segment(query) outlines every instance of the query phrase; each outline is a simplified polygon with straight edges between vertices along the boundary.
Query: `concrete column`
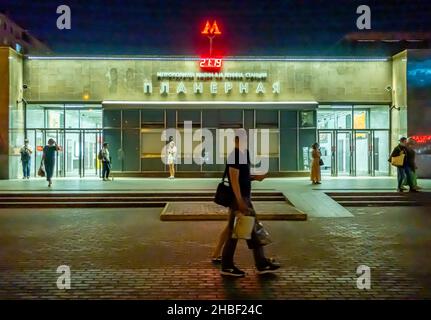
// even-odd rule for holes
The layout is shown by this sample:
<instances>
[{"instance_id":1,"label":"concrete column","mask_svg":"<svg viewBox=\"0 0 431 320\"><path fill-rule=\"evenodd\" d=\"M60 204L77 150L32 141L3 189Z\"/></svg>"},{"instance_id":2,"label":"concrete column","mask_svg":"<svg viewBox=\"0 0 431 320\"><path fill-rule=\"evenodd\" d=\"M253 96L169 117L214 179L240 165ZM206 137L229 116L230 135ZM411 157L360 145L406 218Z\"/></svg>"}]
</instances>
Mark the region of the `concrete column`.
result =
<instances>
[{"instance_id":1,"label":"concrete column","mask_svg":"<svg viewBox=\"0 0 431 320\"><path fill-rule=\"evenodd\" d=\"M0 179L9 179L9 47L0 47L0 164Z\"/></svg>"},{"instance_id":2,"label":"concrete column","mask_svg":"<svg viewBox=\"0 0 431 320\"><path fill-rule=\"evenodd\" d=\"M23 65L22 56L12 49L8 47L0 47L0 164L0 179L4 179L17 178L20 164L19 152L19 148L22 144L24 139L24 109L22 103L23 93L22 89L23 83ZM13 133L9 130L13 128Z\"/></svg>"}]
</instances>

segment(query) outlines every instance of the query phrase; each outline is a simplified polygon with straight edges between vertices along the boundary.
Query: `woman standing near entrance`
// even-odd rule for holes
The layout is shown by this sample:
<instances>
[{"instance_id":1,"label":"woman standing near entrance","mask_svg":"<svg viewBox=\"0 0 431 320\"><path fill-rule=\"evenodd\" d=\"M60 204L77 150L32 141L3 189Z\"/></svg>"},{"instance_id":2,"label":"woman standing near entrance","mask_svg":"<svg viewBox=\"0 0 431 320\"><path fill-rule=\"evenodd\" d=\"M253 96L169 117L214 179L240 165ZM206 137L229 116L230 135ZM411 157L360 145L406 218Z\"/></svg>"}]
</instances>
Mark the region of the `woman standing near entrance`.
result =
<instances>
[{"instance_id":1,"label":"woman standing near entrance","mask_svg":"<svg viewBox=\"0 0 431 320\"><path fill-rule=\"evenodd\" d=\"M177 153L177 148L173 139L173 137L170 137L170 139L169 144L167 149L168 157L167 161L168 163L170 175L169 179L174 179L175 173L175 164Z\"/></svg>"},{"instance_id":2,"label":"woman standing near entrance","mask_svg":"<svg viewBox=\"0 0 431 320\"><path fill-rule=\"evenodd\" d=\"M56 152L60 149L54 139L50 138L47 145L43 148L43 154L42 159L44 163L46 174L46 178L48 182L48 187L51 187L52 183L52 179L51 181L53 175L56 158Z\"/></svg>"},{"instance_id":3,"label":"woman standing near entrance","mask_svg":"<svg viewBox=\"0 0 431 320\"><path fill-rule=\"evenodd\" d=\"M312 156L311 173L311 177L310 177L313 184L321 184L321 168L320 170L321 162L321 154L319 148L319 144L315 142L312 146Z\"/></svg>"}]
</instances>

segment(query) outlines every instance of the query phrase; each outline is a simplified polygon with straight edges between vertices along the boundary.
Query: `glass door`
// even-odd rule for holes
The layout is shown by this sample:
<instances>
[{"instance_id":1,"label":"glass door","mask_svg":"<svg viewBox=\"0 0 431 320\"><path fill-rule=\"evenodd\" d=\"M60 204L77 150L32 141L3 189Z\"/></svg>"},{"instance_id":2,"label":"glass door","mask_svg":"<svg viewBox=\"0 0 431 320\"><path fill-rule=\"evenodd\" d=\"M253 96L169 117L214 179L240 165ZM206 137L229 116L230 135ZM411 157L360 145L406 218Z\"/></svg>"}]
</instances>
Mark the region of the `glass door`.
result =
<instances>
[{"instance_id":1,"label":"glass door","mask_svg":"<svg viewBox=\"0 0 431 320\"><path fill-rule=\"evenodd\" d=\"M385 176L389 175L389 164L388 159L390 151L389 138L389 130L374 130L373 133L373 172L375 176Z\"/></svg>"},{"instance_id":2,"label":"glass door","mask_svg":"<svg viewBox=\"0 0 431 320\"><path fill-rule=\"evenodd\" d=\"M335 175L335 150L334 135L335 137L334 131L319 131L319 142L321 154L321 158L324 164L321 168L321 173L324 175Z\"/></svg>"},{"instance_id":3,"label":"glass door","mask_svg":"<svg viewBox=\"0 0 431 320\"><path fill-rule=\"evenodd\" d=\"M337 132L336 135L336 175L352 175L352 136L351 132L347 131L348 132Z\"/></svg>"},{"instance_id":4,"label":"glass door","mask_svg":"<svg viewBox=\"0 0 431 320\"><path fill-rule=\"evenodd\" d=\"M65 143L64 147L65 161L65 170L66 176L70 177L77 176L82 176L82 172L81 168L82 164L82 146L81 148L82 142L82 138L81 131L77 130L67 130L65 136Z\"/></svg>"},{"instance_id":5,"label":"glass door","mask_svg":"<svg viewBox=\"0 0 431 320\"><path fill-rule=\"evenodd\" d=\"M101 148L101 144L102 140L101 135L101 131L87 130L83 130L82 133L82 162L83 166L82 171L82 176L99 176L101 169L101 164L97 157L98 153Z\"/></svg>"},{"instance_id":6,"label":"glass door","mask_svg":"<svg viewBox=\"0 0 431 320\"><path fill-rule=\"evenodd\" d=\"M355 166L356 172L355 172L357 176L363 176L372 175L372 136L371 131L359 130L355 130Z\"/></svg>"},{"instance_id":7,"label":"glass door","mask_svg":"<svg viewBox=\"0 0 431 320\"><path fill-rule=\"evenodd\" d=\"M31 156L31 169L30 175L36 177L37 177L37 173L42 159L43 152L43 148L46 144L45 139L45 134L44 130L35 129L33 130L29 129L31 130L27 130L27 137L29 140L30 145L33 149L33 153Z\"/></svg>"}]
</instances>

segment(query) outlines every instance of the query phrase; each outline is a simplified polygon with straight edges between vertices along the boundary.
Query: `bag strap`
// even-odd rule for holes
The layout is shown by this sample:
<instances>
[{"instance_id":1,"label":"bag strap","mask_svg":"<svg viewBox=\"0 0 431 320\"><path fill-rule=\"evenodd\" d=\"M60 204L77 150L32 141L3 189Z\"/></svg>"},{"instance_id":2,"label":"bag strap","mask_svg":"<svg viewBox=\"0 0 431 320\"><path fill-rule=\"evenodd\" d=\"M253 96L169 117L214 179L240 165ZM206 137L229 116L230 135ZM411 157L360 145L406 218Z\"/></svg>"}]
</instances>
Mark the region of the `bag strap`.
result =
<instances>
[{"instance_id":1,"label":"bag strap","mask_svg":"<svg viewBox=\"0 0 431 320\"><path fill-rule=\"evenodd\" d=\"M228 172L228 168L227 164L226 164L224 172L222 179L222 183L223 181L224 183L227 176Z\"/></svg>"}]
</instances>

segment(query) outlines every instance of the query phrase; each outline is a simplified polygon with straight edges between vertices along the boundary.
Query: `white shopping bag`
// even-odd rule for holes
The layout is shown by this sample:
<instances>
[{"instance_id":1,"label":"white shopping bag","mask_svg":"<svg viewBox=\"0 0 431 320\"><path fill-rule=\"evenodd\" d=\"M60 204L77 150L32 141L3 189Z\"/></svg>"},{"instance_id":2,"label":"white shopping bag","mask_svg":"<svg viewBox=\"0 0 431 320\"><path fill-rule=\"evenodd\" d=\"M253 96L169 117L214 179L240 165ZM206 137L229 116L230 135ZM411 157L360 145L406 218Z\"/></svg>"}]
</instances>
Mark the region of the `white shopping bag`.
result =
<instances>
[{"instance_id":1,"label":"white shopping bag","mask_svg":"<svg viewBox=\"0 0 431 320\"><path fill-rule=\"evenodd\" d=\"M255 217L251 216L247 216L241 215L238 219L238 217L235 218L232 236L232 238L239 239L247 239L245 240L251 239L251 235L254 227L255 221Z\"/></svg>"}]
</instances>

